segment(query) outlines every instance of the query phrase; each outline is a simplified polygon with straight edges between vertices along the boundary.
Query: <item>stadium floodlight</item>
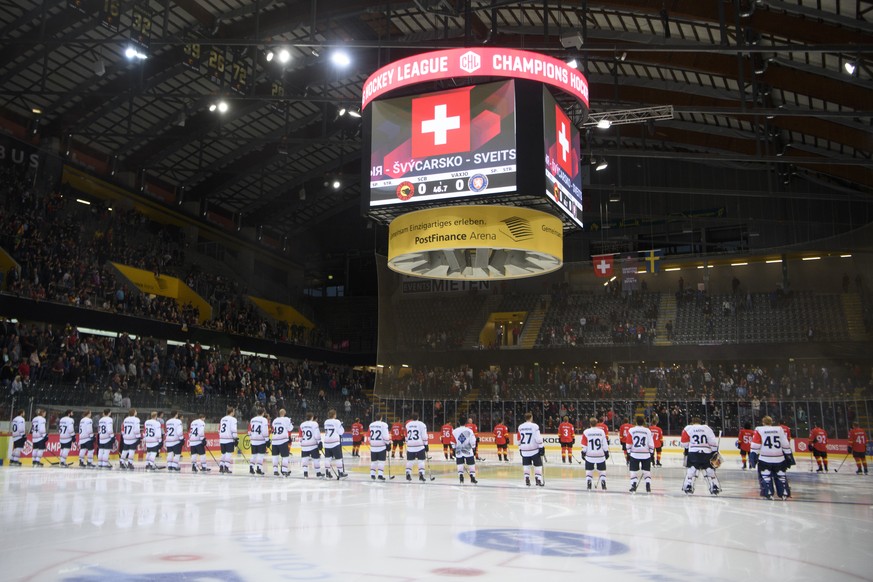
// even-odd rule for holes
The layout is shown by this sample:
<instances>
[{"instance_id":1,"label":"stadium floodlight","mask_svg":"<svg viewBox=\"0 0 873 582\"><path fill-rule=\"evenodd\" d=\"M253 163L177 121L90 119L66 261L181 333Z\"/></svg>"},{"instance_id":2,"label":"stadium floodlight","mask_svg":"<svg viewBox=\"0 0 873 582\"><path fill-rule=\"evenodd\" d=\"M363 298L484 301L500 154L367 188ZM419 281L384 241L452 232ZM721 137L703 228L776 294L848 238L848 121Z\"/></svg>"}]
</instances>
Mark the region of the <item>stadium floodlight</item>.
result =
<instances>
[{"instance_id":1,"label":"stadium floodlight","mask_svg":"<svg viewBox=\"0 0 873 582\"><path fill-rule=\"evenodd\" d=\"M343 50L337 50L332 53L331 58L331 62L335 65L342 68L348 67L351 63L351 58L347 52Z\"/></svg>"},{"instance_id":2,"label":"stadium floodlight","mask_svg":"<svg viewBox=\"0 0 873 582\"><path fill-rule=\"evenodd\" d=\"M600 171L605 170L608 166L608 160L605 158L601 158L595 167L595 171Z\"/></svg>"},{"instance_id":3,"label":"stadium floodlight","mask_svg":"<svg viewBox=\"0 0 873 582\"><path fill-rule=\"evenodd\" d=\"M286 48L282 48L278 54L278 59L280 63L284 64L289 62L291 58L291 52Z\"/></svg>"},{"instance_id":4,"label":"stadium floodlight","mask_svg":"<svg viewBox=\"0 0 873 582\"><path fill-rule=\"evenodd\" d=\"M229 107L227 103L227 102L223 101L223 100L218 103L217 107L219 112L221 113L225 113L227 112Z\"/></svg>"},{"instance_id":5,"label":"stadium floodlight","mask_svg":"<svg viewBox=\"0 0 873 582\"><path fill-rule=\"evenodd\" d=\"M272 50L268 50L265 55L265 59L267 62L271 62L274 58L275 54Z\"/></svg>"},{"instance_id":6,"label":"stadium floodlight","mask_svg":"<svg viewBox=\"0 0 873 582\"><path fill-rule=\"evenodd\" d=\"M607 129L613 125L621 125L647 122L657 120L673 119L674 113L672 104L665 106L658 106L634 109L609 111L589 114L588 119L581 125L584 127L597 127L601 129Z\"/></svg>"},{"instance_id":7,"label":"stadium floodlight","mask_svg":"<svg viewBox=\"0 0 873 582\"><path fill-rule=\"evenodd\" d=\"M566 62L569 67L575 68L578 67L578 62L576 58L572 58Z\"/></svg>"},{"instance_id":8,"label":"stadium floodlight","mask_svg":"<svg viewBox=\"0 0 873 582\"><path fill-rule=\"evenodd\" d=\"M347 112L349 116L356 118L361 118L361 114L359 110L357 109L349 109Z\"/></svg>"},{"instance_id":9,"label":"stadium floodlight","mask_svg":"<svg viewBox=\"0 0 873 582\"><path fill-rule=\"evenodd\" d=\"M611 127L612 123L609 119L605 118L603 118L596 122L596 127L600 129L608 129Z\"/></svg>"},{"instance_id":10,"label":"stadium floodlight","mask_svg":"<svg viewBox=\"0 0 873 582\"><path fill-rule=\"evenodd\" d=\"M331 185L334 190L338 190L342 187L342 182L340 178L338 177L334 177L331 182Z\"/></svg>"},{"instance_id":11,"label":"stadium floodlight","mask_svg":"<svg viewBox=\"0 0 873 582\"><path fill-rule=\"evenodd\" d=\"M846 61L844 64L844 69L849 76L854 76L855 73L857 69L857 64L853 61Z\"/></svg>"}]
</instances>

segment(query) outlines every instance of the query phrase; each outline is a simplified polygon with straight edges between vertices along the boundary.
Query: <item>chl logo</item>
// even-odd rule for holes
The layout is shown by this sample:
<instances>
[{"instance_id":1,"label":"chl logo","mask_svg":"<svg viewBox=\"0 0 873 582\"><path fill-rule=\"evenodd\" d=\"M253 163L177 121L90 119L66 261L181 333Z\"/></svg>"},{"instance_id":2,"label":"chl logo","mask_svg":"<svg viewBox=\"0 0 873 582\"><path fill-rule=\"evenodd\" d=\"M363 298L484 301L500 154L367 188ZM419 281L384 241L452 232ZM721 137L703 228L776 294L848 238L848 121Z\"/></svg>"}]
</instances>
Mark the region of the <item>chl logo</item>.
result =
<instances>
[{"instance_id":1,"label":"chl logo","mask_svg":"<svg viewBox=\"0 0 873 582\"><path fill-rule=\"evenodd\" d=\"M481 58L476 52L469 51L460 56L459 68L468 73L472 73L481 67Z\"/></svg>"}]
</instances>

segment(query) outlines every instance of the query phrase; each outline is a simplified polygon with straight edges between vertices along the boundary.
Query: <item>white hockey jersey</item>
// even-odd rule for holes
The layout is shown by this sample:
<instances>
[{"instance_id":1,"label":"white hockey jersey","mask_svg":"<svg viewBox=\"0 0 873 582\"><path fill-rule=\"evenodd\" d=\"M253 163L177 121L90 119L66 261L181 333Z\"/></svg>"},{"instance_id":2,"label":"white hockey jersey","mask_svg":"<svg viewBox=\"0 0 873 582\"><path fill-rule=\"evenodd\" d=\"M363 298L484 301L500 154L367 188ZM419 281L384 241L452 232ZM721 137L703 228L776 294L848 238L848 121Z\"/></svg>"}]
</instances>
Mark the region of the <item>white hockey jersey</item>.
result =
<instances>
[{"instance_id":1,"label":"white hockey jersey","mask_svg":"<svg viewBox=\"0 0 873 582\"><path fill-rule=\"evenodd\" d=\"M252 445L260 445L265 443L269 437L270 433L269 425L267 419L263 416L259 415L254 417L250 420L248 432Z\"/></svg>"},{"instance_id":2,"label":"white hockey jersey","mask_svg":"<svg viewBox=\"0 0 873 582\"><path fill-rule=\"evenodd\" d=\"M237 420L235 417L228 415L221 419L219 430L219 440L221 444L232 444L237 437Z\"/></svg>"},{"instance_id":3,"label":"white hockey jersey","mask_svg":"<svg viewBox=\"0 0 873 582\"><path fill-rule=\"evenodd\" d=\"M199 418L192 421L189 426L189 446L198 445L204 441L206 432L205 422Z\"/></svg>"},{"instance_id":4,"label":"white hockey jersey","mask_svg":"<svg viewBox=\"0 0 873 582\"><path fill-rule=\"evenodd\" d=\"M171 418L165 423L166 439L166 446L174 446L183 440L184 436L184 429L181 420L177 418Z\"/></svg>"},{"instance_id":5,"label":"white hockey jersey","mask_svg":"<svg viewBox=\"0 0 873 582\"><path fill-rule=\"evenodd\" d=\"M130 445L137 442L141 435L141 424L140 419L136 416L127 416L122 423L122 437L124 443Z\"/></svg>"},{"instance_id":6,"label":"white hockey jersey","mask_svg":"<svg viewBox=\"0 0 873 582\"><path fill-rule=\"evenodd\" d=\"M543 441L539 427L536 423L530 422L526 422L519 425L517 435L519 451L522 456L527 457L531 457L538 453L539 449L543 446Z\"/></svg>"},{"instance_id":7,"label":"white hockey jersey","mask_svg":"<svg viewBox=\"0 0 873 582\"><path fill-rule=\"evenodd\" d=\"M311 451L316 449L321 441L321 436L319 427L317 422L306 420L300 426L300 431L301 451Z\"/></svg>"},{"instance_id":8,"label":"white hockey jersey","mask_svg":"<svg viewBox=\"0 0 873 582\"><path fill-rule=\"evenodd\" d=\"M162 437L162 428L160 422L156 419L150 419L145 422L144 439L146 446L152 447L161 443Z\"/></svg>"},{"instance_id":9,"label":"white hockey jersey","mask_svg":"<svg viewBox=\"0 0 873 582\"><path fill-rule=\"evenodd\" d=\"M283 444L289 442L292 435L293 424L288 417L278 417L272 420L272 441L274 445L279 444Z\"/></svg>"},{"instance_id":10,"label":"white hockey jersey","mask_svg":"<svg viewBox=\"0 0 873 582\"><path fill-rule=\"evenodd\" d=\"M73 418L68 416L63 416L58 423L58 433L60 442L65 443L71 442L75 437L75 424Z\"/></svg>"},{"instance_id":11,"label":"white hockey jersey","mask_svg":"<svg viewBox=\"0 0 873 582\"><path fill-rule=\"evenodd\" d=\"M102 416L98 422L98 434L99 442L105 444L112 440L114 436L113 420L111 416Z\"/></svg>"},{"instance_id":12,"label":"white hockey jersey","mask_svg":"<svg viewBox=\"0 0 873 582\"><path fill-rule=\"evenodd\" d=\"M417 452L423 450L428 441L427 427L421 420L411 420L405 425L406 433L406 441L407 451L411 453Z\"/></svg>"},{"instance_id":13,"label":"white hockey jersey","mask_svg":"<svg viewBox=\"0 0 873 582\"><path fill-rule=\"evenodd\" d=\"M381 452L385 450L390 443L389 427L384 421L373 421L368 428L369 433L370 449L371 452Z\"/></svg>"},{"instance_id":14,"label":"white hockey jersey","mask_svg":"<svg viewBox=\"0 0 873 582\"><path fill-rule=\"evenodd\" d=\"M335 419L326 419L324 422L324 431L322 437L322 441L325 448L332 448L341 444L342 435L345 433L341 420Z\"/></svg>"},{"instance_id":15,"label":"white hockey jersey","mask_svg":"<svg viewBox=\"0 0 873 582\"><path fill-rule=\"evenodd\" d=\"M600 463L605 461L605 454L608 449L608 440L603 430L598 427L592 427L583 431L581 439L581 448L587 462L594 463Z\"/></svg>"},{"instance_id":16,"label":"white hockey jersey","mask_svg":"<svg viewBox=\"0 0 873 582\"><path fill-rule=\"evenodd\" d=\"M680 441L683 448L687 448L689 453L710 453L718 450L718 442L711 428L706 425L698 424L693 424L685 427L682 433Z\"/></svg>"},{"instance_id":17,"label":"white hockey jersey","mask_svg":"<svg viewBox=\"0 0 873 582\"><path fill-rule=\"evenodd\" d=\"M628 431L628 437L627 450L630 456L636 459L648 459L654 452L654 442L652 433L650 429L644 426L633 426Z\"/></svg>"},{"instance_id":18,"label":"white hockey jersey","mask_svg":"<svg viewBox=\"0 0 873 582\"><path fill-rule=\"evenodd\" d=\"M454 450L456 457L472 457L476 439L472 429L466 426L459 426L453 430Z\"/></svg>"},{"instance_id":19,"label":"white hockey jersey","mask_svg":"<svg viewBox=\"0 0 873 582\"><path fill-rule=\"evenodd\" d=\"M755 430L752 440L751 447L751 451L759 454L759 461L774 464L780 464L785 460L785 456L792 452L785 433L780 426L758 426Z\"/></svg>"},{"instance_id":20,"label":"white hockey jersey","mask_svg":"<svg viewBox=\"0 0 873 582\"><path fill-rule=\"evenodd\" d=\"M26 427L26 423L25 419L21 416L16 416L12 421L11 429L13 441L26 436L27 432Z\"/></svg>"},{"instance_id":21,"label":"white hockey jersey","mask_svg":"<svg viewBox=\"0 0 873 582\"><path fill-rule=\"evenodd\" d=\"M89 417L85 417L80 420L79 425L79 443L86 442L93 439L94 435L93 423L93 419Z\"/></svg>"},{"instance_id":22,"label":"white hockey jersey","mask_svg":"<svg viewBox=\"0 0 873 582\"><path fill-rule=\"evenodd\" d=\"M46 420L44 417L37 415L31 420L31 436L33 442L38 442L43 440L47 437L46 424Z\"/></svg>"}]
</instances>

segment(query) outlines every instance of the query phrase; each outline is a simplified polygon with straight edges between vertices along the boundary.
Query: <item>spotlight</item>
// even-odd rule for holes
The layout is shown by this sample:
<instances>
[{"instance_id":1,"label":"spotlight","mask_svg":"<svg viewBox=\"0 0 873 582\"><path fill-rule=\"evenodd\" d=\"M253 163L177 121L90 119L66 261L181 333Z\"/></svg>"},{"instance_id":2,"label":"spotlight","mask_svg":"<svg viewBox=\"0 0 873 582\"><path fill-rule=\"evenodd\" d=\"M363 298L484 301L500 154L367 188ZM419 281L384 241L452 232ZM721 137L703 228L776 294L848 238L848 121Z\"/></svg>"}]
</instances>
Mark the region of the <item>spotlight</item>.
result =
<instances>
[{"instance_id":1,"label":"spotlight","mask_svg":"<svg viewBox=\"0 0 873 582\"><path fill-rule=\"evenodd\" d=\"M598 121L596 125L599 129L609 129L611 126L611 122L609 119L603 118Z\"/></svg>"},{"instance_id":2,"label":"spotlight","mask_svg":"<svg viewBox=\"0 0 873 582\"><path fill-rule=\"evenodd\" d=\"M290 61L291 55L288 49L282 48L278 55L278 59L280 63L284 64Z\"/></svg>"},{"instance_id":3,"label":"spotlight","mask_svg":"<svg viewBox=\"0 0 873 582\"><path fill-rule=\"evenodd\" d=\"M341 107L338 111L338 115L340 116L344 116L346 114L347 110L345 107Z\"/></svg>"},{"instance_id":4,"label":"spotlight","mask_svg":"<svg viewBox=\"0 0 873 582\"><path fill-rule=\"evenodd\" d=\"M857 64L852 61L846 61L844 64L844 69L849 76L854 76L856 72L857 68Z\"/></svg>"},{"instance_id":5,"label":"spotlight","mask_svg":"<svg viewBox=\"0 0 873 582\"><path fill-rule=\"evenodd\" d=\"M310 53L312 56L317 58L320 57L320 52L319 50L315 48L311 48L310 51Z\"/></svg>"},{"instance_id":6,"label":"spotlight","mask_svg":"<svg viewBox=\"0 0 873 582\"><path fill-rule=\"evenodd\" d=\"M356 118L361 118L361 112L356 109L349 109L347 112L349 116Z\"/></svg>"},{"instance_id":7,"label":"spotlight","mask_svg":"<svg viewBox=\"0 0 873 582\"><path fill-rule=\"evenodd\" d=\"M265 58L267 62L272 62L275 56L273 51L272 50L268 50L265 55Z\"/></svg>"},{"instance_id":8,"label":"spotlight","mask_svg":"<svg viewBox=\"0 0 873 582\"><path fill-rule=\"evenodd\" d=\"M127 47L125 51L125 57L132 60L133 59L137 56L137 51L132 47Z\"/></svg>"},{"instance_id":9,"label":"spotlight","mask_svg":"<svg viewBox=\"0 0 873 582\"><path fill-rule=\"evenodd\" d=\"M224 101L220 101L218 104L218 110L220 113L224 113L228 111L228 104Z\"/></svg>"},{"instance_id":10,"label":"spotlight","mask_svg":"<svg viewBox=\"0 0 873 582\"><path fill-rule=\"evenodd\" d=\"M342 184L341 180L339 178L335 177L336 178L333 178L331 182L331 186L334 190L338 190L341 188Z\"/></svg>"},{"instance_id":11,"label":"spotlight","mask_svg":"<svg viewBox=\"0 0 873 582\"><path fill-rule=\"evenodd\" d=\"M41 109L37 107L33 107L32 109L32 113L35 115L40 115L43 113Z\"/></svg>"},{"instance_id":12,"label":"spotlight","mask_svg":"<svg viewBox=\"0 0 873 582\"><path fill-rule=\"evenodd\" d=\"M601 171L607 168L608 166L608 162L606 158L601 158L595 167L595 171Z\"/></svg>"},{"instance_id":13,"label":"spotlight","mask_svg":"<svg viewBox=\"0 0 873 582\"><path fill-rule=\"evenodd\" d=\"M567 63L568 66L572 68L574 68L578 67L578 63L576 59L575 58L571 58Z\"/></svg>"},{"instance_id":14,"label":"spotlight","mask_svg":"<svg viewBox=\"0 0 873 582\"><path fill-rule=\"evenodd\" d=\"M349 66L351 63L351 58L348 53L342 50L338 50L333 52L331 56L331 60L334 65L344 68Z\"/></svg>"},{"instance_id":15,"label":"spotlight","mask_svg":"<svg viewBox=\"0 0 873 582\"><path fill-rule=\"evenodd\" d=\"M209 111L211 112L215 112L217 108L217 104L213 103L209 105Z\"/></svg>"}]
</instances>

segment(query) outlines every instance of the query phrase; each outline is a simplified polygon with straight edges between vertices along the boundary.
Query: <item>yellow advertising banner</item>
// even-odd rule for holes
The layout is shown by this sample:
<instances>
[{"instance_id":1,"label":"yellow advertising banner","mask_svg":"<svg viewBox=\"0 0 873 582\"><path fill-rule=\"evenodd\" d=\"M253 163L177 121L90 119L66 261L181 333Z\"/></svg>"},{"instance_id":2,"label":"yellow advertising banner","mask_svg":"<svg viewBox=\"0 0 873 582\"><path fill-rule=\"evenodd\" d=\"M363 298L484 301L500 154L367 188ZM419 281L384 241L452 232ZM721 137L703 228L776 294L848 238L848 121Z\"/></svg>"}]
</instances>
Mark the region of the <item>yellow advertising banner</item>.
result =
<instances>
[{"instance_id":1,"label":"yellow advertising banner","mask_svg":"<svg viewBox=\"0 0 873 582\"><path fill-rule=\"evenodd\" d=\"M21 269L18 264L4 249L0 248L0 273L2 273L2 290L6 290L8 285L9 272L12 268Z\"/></svg>"},{"instance_id":2,"label":"yellow advertising banner","mask_svg":"<svg viewBox=\"0 0 873 582\"><path fill-rule=\"evenodd\" d=\"M563 226L560 219L548 213L521 207L481 205L432 208L401 215L392 221L389 227L388 267L398 272L420 277L431 278L480 280L536 276L554 271L561 267L563 259Z\"/></svg>"},{"instance_id":3,"label":"yellow advertising banner","mask_svg":"<svg viewBox=\"0 0 873 582\"><path fill-rule=\"evenodd\" d=\"M311 329L315 327L313 323L291 306L262 298L248 295L248 299L272 318L292 325L296 325Z\"/></svg>"},{"instance_id":4,"label":"yellow advertising banner","mask_svg":"<svg viewBox=\"0 0 873 582\"><path fill-rule=\"evenodd\" d=\"M150 294L172 298L176 300L180 307L190 303L199 309L199 318L200 324L212 318L212 308L207 301L200 296L178 278L166 275L157 275L153 272L113 262L112 265L126 278L142 292Z\"/></svg>"}]
</instances>

